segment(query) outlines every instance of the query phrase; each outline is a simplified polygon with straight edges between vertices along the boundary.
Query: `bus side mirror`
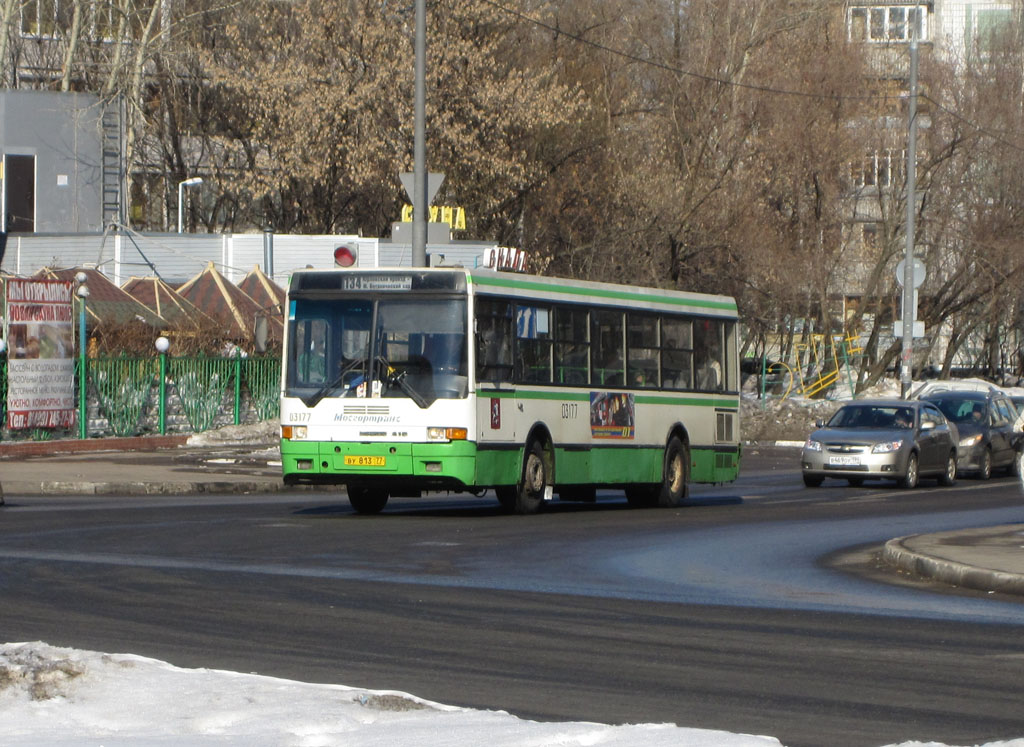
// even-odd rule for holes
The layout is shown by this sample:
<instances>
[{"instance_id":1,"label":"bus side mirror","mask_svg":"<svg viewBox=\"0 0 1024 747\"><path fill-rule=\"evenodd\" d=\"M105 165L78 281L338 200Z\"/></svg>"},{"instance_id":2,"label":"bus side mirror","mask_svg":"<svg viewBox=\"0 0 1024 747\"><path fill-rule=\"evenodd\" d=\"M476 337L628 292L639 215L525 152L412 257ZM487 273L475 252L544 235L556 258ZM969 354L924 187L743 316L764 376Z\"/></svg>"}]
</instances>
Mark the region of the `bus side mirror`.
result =
<instances>
[{"instance_id":1,"label":"bus side mirror","mask_svg":"<svg viewBox=\"0 0 1024 747\"><path fill-rule=\"evenodd\" d=\"M254 339L257 352L263 353L267 351L268 328L268 321L266 316L260 316L255 319Z\"/></svg>"}]
</instances>

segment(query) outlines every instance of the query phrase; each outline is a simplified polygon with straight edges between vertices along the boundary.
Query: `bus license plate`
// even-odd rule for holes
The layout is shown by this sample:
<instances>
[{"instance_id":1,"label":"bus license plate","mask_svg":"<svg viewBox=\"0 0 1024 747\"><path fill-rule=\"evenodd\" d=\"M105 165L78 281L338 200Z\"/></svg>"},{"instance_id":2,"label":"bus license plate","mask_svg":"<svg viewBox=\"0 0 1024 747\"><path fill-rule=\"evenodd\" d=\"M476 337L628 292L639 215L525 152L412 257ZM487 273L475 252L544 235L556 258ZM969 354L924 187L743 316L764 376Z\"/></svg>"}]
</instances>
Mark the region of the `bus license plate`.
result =
<instances>
[{"instance_id":1,"label":"bus license plate","mask_svg":"<svg viewBox=\"0 0 1024 747\"><path fill-rule=\"evenodd\" d=\"M853 456L829 456L829 464L833 465L850 466L856 466L860 464L860 460L859 457Z\"/></svg>"},{"instance_id":2,"label":"bus license plate","mask_svg":"<svg viewBox=\"0 0 1024 747\"><path fill-rule=\"evenodd\" d=\"M348 455L344 455L344 465L348 466L371 467L381 467L386 466L386 458L382 456Z\"/></svg>"}]
</instances>

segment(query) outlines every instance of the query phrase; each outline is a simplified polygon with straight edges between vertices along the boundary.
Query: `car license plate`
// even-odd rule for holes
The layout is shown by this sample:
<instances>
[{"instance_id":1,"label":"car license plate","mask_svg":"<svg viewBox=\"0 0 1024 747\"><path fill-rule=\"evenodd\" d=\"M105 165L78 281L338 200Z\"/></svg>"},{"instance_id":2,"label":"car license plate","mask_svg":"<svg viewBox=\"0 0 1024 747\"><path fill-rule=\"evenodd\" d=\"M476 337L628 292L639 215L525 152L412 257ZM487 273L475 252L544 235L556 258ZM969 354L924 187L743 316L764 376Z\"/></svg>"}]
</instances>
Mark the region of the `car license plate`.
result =
<instances>
[{"instance_id":1,"label":"car license plate","mask_svg":"<svg viewBox=\"0 0 1024 747\"><path fill-rule=\"evenodd\" d=\"M371 467L381 467L386 466L386 458L382 456L348 455L344 455L344 465L348 466Z\"/></svg>"},{"instance_id":2,"label":"car license plate","mask_svg":"<svg viewBox=\"0 0 1024 747\"><path fill-rule=\"evenodd\" d=\"M848 466L856 466L860 464L860 460L859 457L853 456L829 456L829 464L833 465Z\"/></svg>"}]
</instances>

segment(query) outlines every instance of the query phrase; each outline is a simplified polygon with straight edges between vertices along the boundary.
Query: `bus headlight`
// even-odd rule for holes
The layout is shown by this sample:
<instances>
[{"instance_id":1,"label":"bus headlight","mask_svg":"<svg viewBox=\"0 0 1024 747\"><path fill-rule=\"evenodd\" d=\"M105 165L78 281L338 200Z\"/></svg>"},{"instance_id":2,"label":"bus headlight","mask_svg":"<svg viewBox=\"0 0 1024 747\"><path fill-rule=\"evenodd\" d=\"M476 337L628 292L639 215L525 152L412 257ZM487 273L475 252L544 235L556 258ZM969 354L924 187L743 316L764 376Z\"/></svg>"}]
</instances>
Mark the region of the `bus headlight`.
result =
<instances>
[{"instance_id":1,"label":"bus headlight","mask_svg":"<svg viewBox=\"0 0 1024 747\"><path fill-rule=\"evenodd\" d=\"M466 440L468 434L466 428L440 427L427 427L427 441L444 442L458 440Z\"/></svg>"},{"instance_id":2,"label":"bus headlight","mask_svg":"<svg viewBox=\"0 0 1024 747\"><path fill-rule=\"evenodd\" d=\"M307 438L307 426L292 426L286 425L281 427L282 439L287 440L302 440Z\"/></svg>"}]
</instances>

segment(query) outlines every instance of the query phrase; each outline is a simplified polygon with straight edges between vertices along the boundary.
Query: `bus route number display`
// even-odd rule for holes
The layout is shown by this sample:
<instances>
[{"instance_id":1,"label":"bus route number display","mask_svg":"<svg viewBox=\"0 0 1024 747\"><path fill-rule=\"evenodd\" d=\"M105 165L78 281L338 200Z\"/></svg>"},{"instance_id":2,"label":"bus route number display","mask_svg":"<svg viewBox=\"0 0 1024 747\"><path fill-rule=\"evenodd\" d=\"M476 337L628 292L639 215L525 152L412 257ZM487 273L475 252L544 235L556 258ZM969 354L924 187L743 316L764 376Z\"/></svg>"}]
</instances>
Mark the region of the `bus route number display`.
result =
<instances>
[{"instance_id":1,"label":"bus route number display","mask_svg":"<svg viewBox=\"0 0 1024 747\"><path fill-rule=\"evenodd\" d=\"M412 275L345 275L343 279L342 289L348 291L408 291L412 289Z\"/></svg>"}]
</instances>

